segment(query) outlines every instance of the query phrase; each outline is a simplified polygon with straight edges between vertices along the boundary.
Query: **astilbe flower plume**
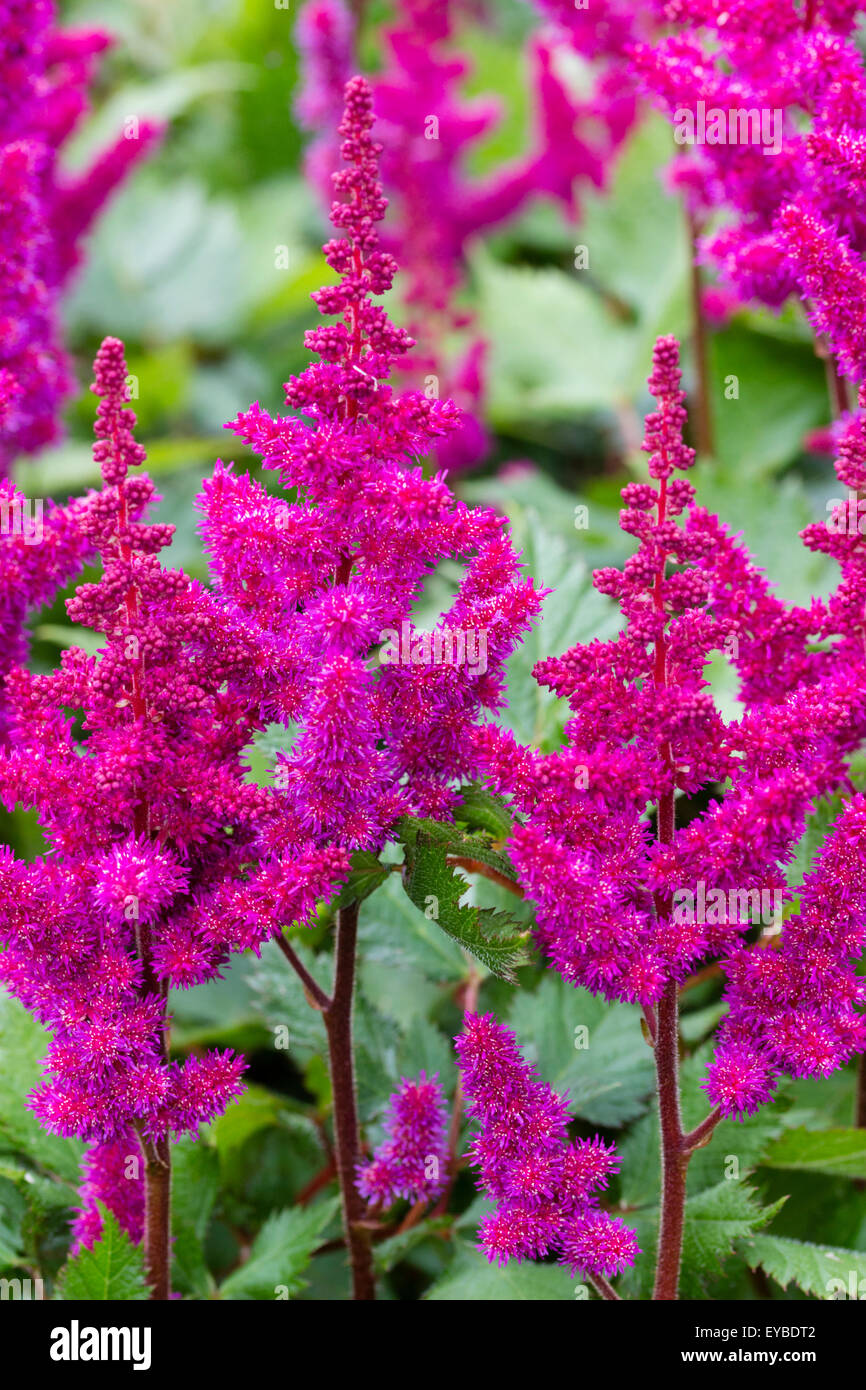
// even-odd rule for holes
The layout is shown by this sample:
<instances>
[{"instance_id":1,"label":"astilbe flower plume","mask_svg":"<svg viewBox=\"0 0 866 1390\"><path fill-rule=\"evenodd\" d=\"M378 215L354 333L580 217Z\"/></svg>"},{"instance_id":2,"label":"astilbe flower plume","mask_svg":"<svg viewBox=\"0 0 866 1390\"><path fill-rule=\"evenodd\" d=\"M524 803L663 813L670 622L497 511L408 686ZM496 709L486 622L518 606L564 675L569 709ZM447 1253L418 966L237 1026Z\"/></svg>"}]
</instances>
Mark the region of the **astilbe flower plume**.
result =
<instances>
[{"instance_id":1,"label":"astilbe flower plume","mask_svg":"<svg viewBox=\"0 0 866 1390\"><path fill-rule=\"evenodd\" d=\"M14 377L17 389L0 417L0 471L5 472L17 453L33 453L57 437L60 409L72 384L59 321L60 294L81 257L81 241L103 203L156 138L158 128L144 121L130 127L86 169L73 175L60 169L61 150L87 110L86 92L97 57L111 42L103 31L58 30L52 0L4 0L0 8L0 302L0 370Z\"/></svg>"},{"instance_id":2,"label":"astilbe flower plume","mask_svg":"<svg viewBox=\"0 0 866 1390\"><path fill-rule=\"evenodd\" d=\"M446 1136L448 1119L441 1086L437 1076L429 1077L422 1071L417 1079L403 1079L400 1088L390 1099L384 1125L388 1138L379 1145L370 1161L358 1166L357 1187L363 1197L373 1206L388 1207L401 1198L414 1202L424 1199L432 1200L441 1193L446 1183L448 1159Z\"/></svg>"},{"instance_id":3,"label":"astilbe flower plume","mask_svg":"<svg viewBox=\"0 0 866 1390\"><path fill-rule=\"evenodd\" d=\"M539 600L492 511L472 511L454 498L439 475L427 479L417 462L460 421L456 406L411 391L395 396L386 379L411 342L407 333L393 325L374 297L390 289L397 266L379 247L376 226L386 212L376 165L380 148L371 138L372 100L369 84L357 77L347 85L342 150L347 167L336 176L332 222L342 234L327 243L324 254L339 280L313 296L321 312L338 320L307 333L307 345L322 359L286 385L286 401L299 415L273 419L257 403L230 426L296 494L293 501L282 501L222 465L202 493L205 540L227 621L238 627L252 654L249 677L261 719L291 726L291 749L279 756L274 777L278 810L263 832L265 845L284 862L287 880L305 856L331 854L335 881L352 850L378 848L400 814L448 815L457 781L477 767L466 733L481 710L495 710L503 700L503 662L538 610ZM446 556L464 562L464 578L435 632L455 647L470 634L486 642L484 661L434 660L430 634L417 631L411 614L426 577ZM379 663L369 660L380 642L398 658Z\"/></svg>"},{"instance_id":4,"label":"astilbe flower plume","mask_svg":"<svg viewBox=\"0 0 866 1390\"><path fill-rule=\"evenodd\" d=\"M726 963L728 1013L722 1025L719 1047L706 1084L709 1095L728 1114L752 1110L769 1095L780 1074L795 1076L827 1075L866 1048L866 1026L861 1010L866 999L857 966L864 947L866 826L863 794L857 793L846 800L799 892L798 910L785 920L776 950L738 949ZM837 502L826 521L809 525L801 535L808 548L834 558L841 568L841 581L826 600L815 599L808 610L778 611L760 624L773 643L764 650L784 656L783 673L791 684L796 676L831 719L852 691L866 687L866 537L861 530L862 495L866 487L866 388L861 387L858 411L849 420L841 438L835 470L848 496ZM862 728L848 739L844 748L852 751L862 739Z\"/></svg>"},{"instance_id":5,"label":"astilbe flower plume","mask_svg":"<svg viewBox=\"0 0 866 1390\"><path fill-rule=\"evenodd\" d=\"M166 991L216 976L233 946L251 943L234 935L235 921L214 904L241 869L261 815L262 793L243 779L242 751L251 729L235 676L247 659L204 590L180 572L163 568L158 558L174 528L144 521L155 488L138 469L145 455L131 433L135 417L126 407L126 367L121 343L106 338L96 359L94 390L100 398L94 450L105 485L80 503L74 515L84 542L102 557L102 578L80 586L67 605L71 619L105 634L101 651L91 656L77 646L64 651L60 670L43 676L18 668L7 677L11 745L0 761L0 785L5 804L36 808L50 852L31 864L3 850L0 978L51 1033L45 1078L29 1102L46 1129L95 1143L89 1159L81 1239L93 1236L96 1221L87 1192L102 1196L119 1154L131 1155L218 1116L241 1088L242 1060L227 1050L170 1062L167 1053ZM264 929L258 914L268 897L252 892L247 914L261 933L273 927L267 907Z\"/></svg>"},{"instance_id":6,"label":"astilbe flower plume","mask_svg":"<svg viewBox=\"0 0 866 1390\"><path fill-rule=\"evenodd\" d=\"M850 663L809 649L813 634L829 635L834 612L855 621L856 605L830 599L823 628L820 609L788 611L718 520L693 504L693 486L677 473L694 461L681 436L684 417L676 341L660 339L649 384L659 407L646 421L651 483L630 483L623 491L622 527L641 542L622 570L596 571L595 586L618 599L627 623L617 639L580 646L538 664L535 677L570 702L564 749L548 756L518 747L507 733L487 727L478 736L493 784L512 795L519 814L509 847L527 893L538 905L537 938L565 979L605 996L653 1007L670 981L680 981L703 960L723 958L733 984L750 973L769 982L786 953L744 944L754 916L776 921L789 890L784 872L817 799L846 785L849 755L866 737L866 693L862 654ZM703 671L713 651L739 663L746 708L741 718L725 722L716 708ZM749 1079L737 1091L741 1109L767 1097L771 1075L793 1061L793 1052L761 1045L759 1068L752 1048ZM838 998L838 1059L860 1044L849 984ZM825 954L815 941L810 967L816 1007L825 987ZM710 798L675 824L673 804L703 793ZM761 660L778 652L784 656L781 680L761 672ZM785 1027L782 999L767 990L779 1038ZM809 997L800 973L790 999ZM729 1034L741 1057L744 1033L741 1028ZM808 1068L807 1048L800 1048L798 1065ZM858 471L849 448L849 477ZM710 1092L722 1104L722 1086ZM797 940L809 941L808 923Z\"/></svg>"},{"instance_id":7,"label":"astilbe flower plume","mask_svg":"<svg viewBox=\"0 0 866 1390\"><path fill-rule=\"evenodd\" d=\"M479 1228L479 1243L491 1262L542 1258L553 1253L576 1274L613 1276L632 1264L639 1251L634 1232L599 1206L599 1194L620 1165L615 1151L598 1138L569 1141L567 1101L539 1079L536 1070L523 1059L514 1035L491 1015L465 1015L463 1032L456 1038L457 1063L462 1073L468 1115L481 1125L470 1143L469 1160L479 1168L479 1184L496 1207Z\"/></svg>"}]
</instances>

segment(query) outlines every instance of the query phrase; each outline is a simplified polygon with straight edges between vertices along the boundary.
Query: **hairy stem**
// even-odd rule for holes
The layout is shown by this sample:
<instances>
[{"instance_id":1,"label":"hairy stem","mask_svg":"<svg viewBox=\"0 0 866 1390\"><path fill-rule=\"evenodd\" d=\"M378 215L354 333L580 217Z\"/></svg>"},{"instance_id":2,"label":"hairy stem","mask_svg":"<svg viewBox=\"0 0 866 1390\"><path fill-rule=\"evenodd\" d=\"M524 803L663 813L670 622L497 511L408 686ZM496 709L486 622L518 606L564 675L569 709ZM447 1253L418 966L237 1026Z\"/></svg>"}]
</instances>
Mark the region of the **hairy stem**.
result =
<instances>
[{"instance_id":1,"label":"hairy stem","mask_svg":"<svg viewBox=\"0 0 866 1390\"><path fill-rule=\"evenodd\" d=\"M709 1114L704 1121L687 1134L683 1135L682 1146L687 1158L697 1149L706 1145L712 1137L714 1132L722 1117L721 1107L716 1106Z\"/></svg>"},{"instance_id":2,"label":"hairy stem","mask_svg":"<svg viewBox=\"0 0 866 1390\"><path fill-rule=\"evenodd\" d=\"M299 977L304 987L309 1003L320 1010L325 1011L330 1007L332 1000L318 984L279 930L275 935L274 939L279 948Z\"/></svg>"},{"instance_id":3,"label":"hairy stem","mask_svg":"<svg viewBox=\"0 0 866 1390\"><path fill-rule=\"evenodd\" d=\"M171 1227L171 1171L170 1144L167 1137L156 1141L143 1141L142 1145L145 1159L145 1215L144 1248L146 1279L151 1289L150 1298L156 1302L170 1299Z\"/></svg>"},{"instance_id":4,"label":"hairy stem","mask_svg":"<svg viewBox=\"0 0 866 1390\"><path fill-rule=\"evenodd\" d=\"M599 1294L602 1299L606 1301L621 1301L620 1296L605 1278L600 1275L589 1275L589 1281Z\"/></svg>"},{"instance_id":5,"label":"hairy stem","mask_svg":"<svg viewBox=\"0 0 866 1390\"><path fill-rule=\"evenodd\" d=\"M337 1170L342 1200L344 1228L351 1269L353 1298L357 1300L373 1300L376 1296L369 1232L364 1230L365 1204L355 1185L356 1170L360 1155L359 1127L357 1113L352 1035L352 1020L358 917L358 903L338 910L336 932L336 958L333 995L324 1015L329 1043L329 1061L333 1095Z\"/></svg>"},{"instance_id":6,"label":"hairy stem","mask_svg":"<svg viewBox=\"0 0 866 1390\"><path fill-rule=\"evenodd\" d=\"M662 1164L662 1200L654 1300L673 1300L677 1299L685 1212L687 1156L684 1151L679 1098L678 992L675 980L667 984L658 1007L658 1033L655 1051L658 1090Z\"/></svg>"}]
</instances>

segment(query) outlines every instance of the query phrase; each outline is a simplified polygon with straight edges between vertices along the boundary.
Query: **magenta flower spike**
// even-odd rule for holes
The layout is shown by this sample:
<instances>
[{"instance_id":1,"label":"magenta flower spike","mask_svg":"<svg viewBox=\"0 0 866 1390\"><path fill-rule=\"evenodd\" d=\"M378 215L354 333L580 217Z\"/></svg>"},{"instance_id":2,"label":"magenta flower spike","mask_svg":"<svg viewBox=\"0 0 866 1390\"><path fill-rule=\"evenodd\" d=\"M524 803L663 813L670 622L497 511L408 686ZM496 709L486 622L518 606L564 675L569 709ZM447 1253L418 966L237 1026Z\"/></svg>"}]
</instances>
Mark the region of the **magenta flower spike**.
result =
<instances>
[{"instance_id":1,"label":"magenta flower spike","mask_svg":"<svg viewBox=\"0 0 866 1390\"><path fill-rule=\"evenodd\" d=\"M172 1062L167 1055L167 988L213 978L227 959L232 922L213 903L240 874L263 807L263 795L244 780L240 754L251 730L235 679L246 658L202 587L160 564L159 553L170 541L173 527L144 520L155 489L139 468L145 454L131 433L135 418L126 405L126 368L121 342L106 338L96 358L94 390L99 397L94 452L105 483L73 510L83 545L100 555L104 571L97 583L82 584L68 604L69 618L105 634L103 647L92 657L76 646L64 651L60 670L43 676L15 668L6 679L11 741L0 766L3 799L36 808L51 853L27 864L3 852L1 979L52 1034L45 1079L30 1103L46 1129L92 1142L78 1239L92 1239L97 1220L91 1197L109 1198L118 1153L142 1154L149 1182L168 1181L167 1140L215 1118L240 1091L243 1060L226 1050ZM168 1213L149 1188L151 1256L168 1235L155 1229ZM133 1190L126 1191L116 1213L132 1232ZM80 734L68 710L84 711Z\"/></svg>"},{"instance_id":2,"label":"magenta flower spike","mask_svg":"<svg viewBox=\"0 0 866 1390\"><path fill-rule=\"evenodd\" d=\"M388 1207L400 1198L413 1202L436 1199L446 1186L448 1165L447 1138L448 1118L441 1086L437 1076L428 1078L423 1071L416 1079L403 1079L400 1088L391 1096L384 1122L387 1137L376 1150L371 1160L358 1166L357 1189L372 1207Z\"/></svg>"},{"instance_id":3,"label":"magenta flower spike","mask_svg":"<svg viewBox=\"0 0 866 1390\"><path fill-rule=\"evenodd\" d=\"M479 1185L497 1206L481 1225L478 1242L490 1261L502 1264L554 1254L575 1274L609 1277L632 1265L639 1251L634 1233L598 1205L598 1196L620 1164L614 1150L597 1138L568 1141L566 1100L540 1081L534 1068L523 1059L513 1034L491 1015L467 1015L455 1045L470 1117L481 1125L470 1143L469 1159L479 1170Z\"/></svg>"},{"instance_id":4,"label":"magenta flower spike","mask_svg":"<svg viewBox=\"0 0 866 1390\"><path fill-rule=\"evenodd\" d=\"M281 501L222 464L201 495L205 541L226 612L255 645L257 695L263 720L298 725L291 751L280 756L275 774L280 812L269 833L271 847L292 856L328 848L379 849L401 814L448 815L460 777L472 776L477 765L466 732L480 715L499 709L504 697L503 663L539 610L539 598L504 534L502 519L489 510L471 510L453 497L441 476L425 477L418 461L455 428L460 415L453 403L410 390L395 395L387 378L413 342L375 300L391 286L397 266L379 246L377 226L387 206L379 183L370 86L361 77L347 85L342 151L347 167L336 176L332 220L339 233L324 249L337 281L313 295L321 313L337 321L306 333L307 346L321 359L286 385L286 401L297 415L274 419L256 404L230 426L299 499ZM428 575L447 556L462 562L465 571L456 596L432 633L422 633L412 621L412 608Z\"/></svg>"}]
</instances>

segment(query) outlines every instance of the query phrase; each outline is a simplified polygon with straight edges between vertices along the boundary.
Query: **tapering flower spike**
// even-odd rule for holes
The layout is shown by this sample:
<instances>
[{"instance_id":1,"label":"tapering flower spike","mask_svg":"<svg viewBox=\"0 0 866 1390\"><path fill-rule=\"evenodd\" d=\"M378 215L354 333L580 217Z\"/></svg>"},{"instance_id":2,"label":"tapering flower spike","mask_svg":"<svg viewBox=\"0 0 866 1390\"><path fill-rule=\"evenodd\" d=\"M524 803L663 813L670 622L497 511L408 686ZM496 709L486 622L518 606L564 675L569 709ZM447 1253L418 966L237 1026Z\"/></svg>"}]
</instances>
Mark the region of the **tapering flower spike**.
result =
<instances>
[{"instance_id":1,"label":"tapering flower spike","mask_svg":"<svg viewBox=\"0 0 866 1390\"><path fill-rule=\"evenodd\" d=\"M788 889L782 866L791 857L815 798L845 784L848 754L866 735L866 686L862 651L841 664L809 649L812 634L833 628L819 611L790 610L772 597L768 585L714 518L693 505L694 490L683 474L695 457L681 437L685 420L675 341L663 338L656 346L650 388L659 403L646 422L651 483L630 483L623 491L622 527L640 543L623 568L596 571L595 586L618 600L627 624L617 640L591 643L539 663L535 677L570 702L563 750L546 756L517 748L507 734L487 728L476 737L492 783L513 797L518 814L509 849L527 892L538 904L536 938L564 978L602 995L654 1007L670 980L679 981L700 962L735 952L753 921L772 927L781 915ZM716 708L703 671L714 650L740 666L750 705L741 719L727 724ZM677 826L673 806L707 789L709 803ZM790 683L756 670L755 661L770 650ZM664 835L654 835L653 813L665 803L673 818ZM817 680L824 681L821 701L814 698Z\"/></svg>"},{"instance_id":2,"label":"tapering flower spike","mask_svg":"<svg viewBox=\"0 0 866 1390\"><path fill-rule=\"evenodd\" d=\"M372 1160L359 1167L357 1179L358 1190L372 1206L388 1207L401 1198L414 1202L433 1199L441 1193L447 1180L447 1130L448 1118L441 1086L436 1076L429 1078L422 1071L417 1079L403 1079L399 1089L390 1099L384 1123L388 1137L375 1151Z\"/></svg>"},{"instance_id":3,"label":"tapering flower spike","mask_svg":"<svg viewBox=\"0 0 866 1390\"><path fill-rule=\"evenodd\" d=\"M373 96L365 79L355 78L346 87L346 111L340 130L345 168L336 175L332 222L339 233L323 249L338 280L312 296L330 323L307 332L306 342L321 359L286 385L286 401L298 415L273 420L257 403L231 426L298 497L278 502L252 481L221 466L201 497L205 539L227 616L252 642L258 655L250 675L264 719L297 725L291 750L279 757L274 780L280 811L268 833L273 850L296 857L329 849L345 851L381 847L394 820L403 813L448 814L458 779L475 768L466 733L481 712L496 710L503 700L502 664L539 609L539 596L523 577L499 517L489 511L473 511L455 499L440 476L426 477L416 461L456 427L460 415L453 403L416 392L394 393L387 378L412 345L407 332L394 326L377 299L391 287L397 266L379 244L378 228L387 206L378 177L379 144L373 139ZM465 574L454 599L432 634L416 630L411 611L427 577L446 556L462 562Z\"/></svg>"},{"instance_id":4,"label":"tapering flower spike","mask_svg":"<svg viewBox=\"0 0 866 1390\"><path fill-rule=\"evenodd\" d=\"M170 541L173 527L145 521L154 486L140 470L145 452L133 437L134 416L127 406L127 371L121 342L106 338L96 358L93 389L99 397L94 452L104 483L74 510L81 543L102 557L100 580L80 586L67 606L71 619L104 634L101 650L91 657L76 646L64 651L59 671L38 676L17 668L9 674L10 744L0 763L2 798L36 808L51 853L33 863L18 862L7 850L0 866L2 884L0 977L52 1035L43 1081L30 1103L47 1129L93 1142L77 1239L91 1240L97 1225L93 1198L109 1200L119 1152L135 1153L134 1134L151 1170L155 1147L216 1117L240 1090L243 1060L227 1052L169 1060L166 1001L169 984L187 985L216 976L232 948L256 944L273 929L272 905L259 885L239 925L234 893L263 811L263 794L244 780L240 754L252 732L237 680L249 657L201 587L160 564L159 553ZM130 1188L116 1212L131 1234L136 1229ZM80 734L68 709L85 712ZM304 912L303 891L293 901Z\"/></svg>"},{"instance_id":5,"label":"tapering flower spike","mask_svg":"<svg viewBox=\"0 0 866 1390\"><path fill-rule=\"evenodd\" d=\"M500 1263L555 1255L576 1274L614 1276L633 1263L639 1251L634 1233L621 1221L599 1208L598 1197L620 1165L616 1153L598 1138L569 1141L567 1102L538 1078L536 1070L523 1059L513 1034L491 1015L467 1015L455 1044L467 1102L467 1114L481 1125L470 1143L469 1158L479 1169L479 1184L496 1205L494 1212L482 1221L478 1242L491 1262Z\"/></svg>"}]
</instances>

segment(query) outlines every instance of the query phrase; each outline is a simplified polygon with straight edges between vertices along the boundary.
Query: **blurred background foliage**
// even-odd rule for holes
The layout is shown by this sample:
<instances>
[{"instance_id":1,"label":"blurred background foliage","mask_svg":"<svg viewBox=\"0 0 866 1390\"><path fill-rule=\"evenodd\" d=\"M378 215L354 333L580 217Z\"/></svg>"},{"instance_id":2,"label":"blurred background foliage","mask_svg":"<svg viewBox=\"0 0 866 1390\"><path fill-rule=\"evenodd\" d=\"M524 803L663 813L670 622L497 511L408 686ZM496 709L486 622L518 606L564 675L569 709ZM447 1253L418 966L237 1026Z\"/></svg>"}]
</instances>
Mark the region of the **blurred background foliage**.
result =
<instances>
[{"instance_id":1,"label":"blurred background foliage","mask_svg":"<svg viewBox=\"0 0 866 1390\"><path fill-rule=\"evenodd\" d=\"M259 0L127 0L67 0L68 24L105 24L118 38L98 84L93 115L71 154L77 162L130 115L167 121L165 140L102 217L66 312L81 391L68 410L68 439L19 471L27 495L64 497L95 483L89 365L105 333L125 338L140 429L161 494L160 515L178 528L170 562L206 577L192 500L219 455L258 470L222 425L255 399L279 414L283 382L307 363L301 335L318 317L308 295L323 281L323 215L301 172L303 139L291 112L299 62L293 40L294 11ZM617 613L590 588L591 568L620 561L630 548L617 526L618 489L643 466L639 448L652 340L661 331L685 337L687 384L693 384L689 239L681 206L665 189L661 171L674 151L668 128L649 116L635 130L604 192L585 198L576 223L545 202L472 248L464 297L490 343L488 414L494 442L486 465L455 481L464 497L506 512L532 573L552 590L543 622L511 664L509 721L521 739L555 747L562 711L530 679L535 659L616 629ZM214 1044L239 1048L250 1057L250 1090L196 1145L182 1144L177 1161L175 1288L192 1297L265 1297L283 1278L305 1298L345 1297L343 1252L322 1253L300 1278L312 1246L338 1233L333 1207L316 1201L310 1230L298 1231L282 1210L328 1188L329 1092L322 1026L275 946L239 960L220 982L173 997L173 1046L179 1053ZM700 499L740 532L788 599L802 601L831 584L824 560L801 547L796 533L835 493L830 458L808 452L803 438L830 420L824 373L799 310L779 315L742 313L710 339L710 380L717 449L695 472ZM831 1156L770 1161L785 1127L822 1131L851 1123L852 1077L843 1073L821 1091L803 1082L754 1122L723 1126L690 1177L695 1189L689 1240L696 1292L716 1297L767 1297L771 1281L723 1260L738 1242L758 1241L759 1214L797 1187L800 1221L772 1229L866 1250L866 1201L850 1179L866 1180L866 1142L842 1170ZM656 1184L650 1061L634 1008L604 1004L532 965L516 991L483 973L481 1004L509 1020L552 1085L568 1089L580 1131L628 1137L619 1195L651 1248ZM453 1094L450 1037L457 1031L468 959L411 904L392 875L362 909L362 960L357 1025L362 1115L373 1143L387 1098L400 1076L436 1070ZM5 1057L0 1094L0 1266L55 1275L64 1262L80 1145L44 1135L22 1102L37 1076L45 1039L17 1006L3 1000L0 1025ZM492 1271L472 1248L479 1207L466 1172L457 1187L458 1221L434 1219L377 1247L385 1297L573 1299L572 1280L554 1266ZM522 0L497 0L462 39L474 63L467 90L498 94L505 118L472 159L482 174L522 152L529 105L522 40L534 17ZM698 1049L721 1016L718 982L709 981L687 995L683 1036ZM34 662L45 667L76 637L60 601L34 624ZM328 914L315 931L292 933L313 970L327 970ZM363 52L368 71L382 63L377 28L391 8L378 0L369 6ZM38 827L19 812L2 827L20 854L39 851ZM738 1155L743 1180L757 1170L759 1193L738 1184L718 1193L720 1155ZM821 1292L821 1263L790 1277L791 1298ZM777 1297L797 1252L775 1250ZM577 1026L589 1026L594 1044L582 1052L571 1044ZM478 900L500 907L501 890L484 882ZM575 246L589 247L590 269L574 270ZM632 1279L632 1293L645 1292L647 1258ZM266 776L270 751L263 745L255 767ZM278 1028L288 1027L289 1048L274 1046ZM731 376L739 380L738 400L724 394ZM252 1243L258 1264L243 1276Z\"/></svg>"}]
</instances>

